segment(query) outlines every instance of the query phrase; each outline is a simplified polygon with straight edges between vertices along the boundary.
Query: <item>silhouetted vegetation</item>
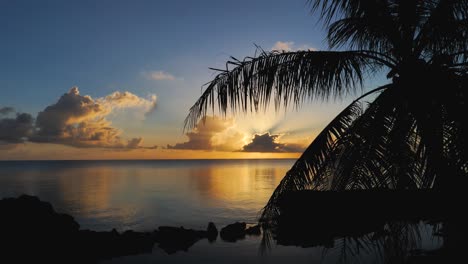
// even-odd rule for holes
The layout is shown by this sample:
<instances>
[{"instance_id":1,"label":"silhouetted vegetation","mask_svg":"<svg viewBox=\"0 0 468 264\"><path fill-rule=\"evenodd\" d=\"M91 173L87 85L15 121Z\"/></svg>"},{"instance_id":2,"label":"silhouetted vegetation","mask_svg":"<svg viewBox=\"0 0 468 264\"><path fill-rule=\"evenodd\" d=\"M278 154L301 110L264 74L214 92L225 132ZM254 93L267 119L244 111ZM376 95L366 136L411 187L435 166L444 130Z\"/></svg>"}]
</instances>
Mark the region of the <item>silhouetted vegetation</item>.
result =
<instances>
[{"instance_id":1,"label":"silhouetted vegetation","mask_svg":"<svg viewBox=\"0 0 468 264\"><path fill-rule=\"evenodd\" d=\"M288 212L291 226L305 214L316 212L314 220L325 223L331 210L342 217L356 215L360 219L369 215L364 211L377 209L381 214L387 210L402 215L423 205L425 214L429 213L431 204L446 200L447 194L465 183L468 175L467 143L468 127L463 113L468 112L466 101L468 82L468 0L311 0L310 5L313 12L318 13L327 31L329 51L260 51L259 55L239 60L233 57L207 87L186 118L185 128L193 128L207 113L208 109L217 107L221 114L254 111L267 108L272 102L277 109L291 105L296 107L310 100L324 100L346 96L352 93L364 92L332 120L314 140L284 177L264 209L260 222L274 228L283 218L282 213ZM353 209L362 208L362 210L348 210L348 202L332 204L327 200L303 197L285 202L296 191L313 190L322 191L327 190L340 191L357 189L400 190L433 189L438 191L434 199L425 200L420 192L411 192L411 197L420 200L420 205L406 206L403 202L391 210L383 204L377 192L367 193L369 199L375 199L376 205L372 206L360 200ZM388 84L363 92L363 85L366 80L384 72L388 80ZM327 225L339 229L347 224L339 221Z\"/></svg>"},{"instance_id":2,"label":"silhouetted vegetation","mask_svg":"<svg viewBox=\"0 0 468 264\"><path fill-rule=\"evenodd\" d=\"M308 100L336 98L360 91L366 77L372 78L376 73L386 73L389 83L371 90L360 96L335 117L314 140L286 175L272 196L262 216L261 221L270 221L277 216L277 201L283 193L299 190L347 190L381 188L386 189L450 189L467 176L468 170L466 141L467 127L466 120L461 113L465 113L467 109L466 101L468 40L468 2L464 0L445 1L379 0L374 1L352 0L310 0L312 11L319 13L328 32L327 38L331 51L261 51L260 55L239 60L234 58L227 62L227 68L217 75L191 109L186 121L186 128L192 128L198 120L205 116L209 108L217 106L221 113L256 111L268 107L271 101L276 107L293 105L298 106ZM374 100L365 105L363 99L374 95Z\"/></svg>"}]
</instances>

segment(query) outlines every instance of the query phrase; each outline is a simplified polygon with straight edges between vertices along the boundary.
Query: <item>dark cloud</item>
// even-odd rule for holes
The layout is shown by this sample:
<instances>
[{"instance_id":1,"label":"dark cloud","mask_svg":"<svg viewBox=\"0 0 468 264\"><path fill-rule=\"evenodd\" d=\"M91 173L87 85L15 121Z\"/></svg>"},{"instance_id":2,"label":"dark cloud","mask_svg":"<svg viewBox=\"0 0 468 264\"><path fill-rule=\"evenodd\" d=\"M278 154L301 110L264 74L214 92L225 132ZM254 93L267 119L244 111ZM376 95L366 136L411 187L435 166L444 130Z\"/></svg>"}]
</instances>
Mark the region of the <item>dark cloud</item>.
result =
<instances>
[{"instance_id":1,"label":"dark cloud","mask_svg":"<svg viewBox=\"0 0 468 264\"><path fill-rule=\"evenodd\" d=\"M202 150L215 150L226 151L238 149L242 144L243 134L233 129L234 123L233 119L226 120L216 117L207 116L205 119L200 121L194 130L186 134L188 141L182 143L178 143L174 145L167 145L167 149L179 149Z\"/></svg>"},{"instance_id":2,"label":"dark cloud","mask_svg":"<svg viewBox=\"0 0 468 264\"><path fill-rule=\"evenodd\" d=\"M0 107L0 115L7 115L14 112L14 108L10 107Z\"/></svg>"},{"instance_id":3,"label":"dark cloud","mask_svg":"<svg viewBox=\"0 0 468 264\"><path fill-rule=\"evenodd\" d=\"M5 144L12 144L21 143L25 141L33 132L34 125L33 124L34 119L30 114L24 113L19 113L13 118L0 118L0 144L4 145Z\"/></svg>"},{"instance_id":4,"label":"dark cloud","mask_svg":"<svg viewBox=\"0 0 468 264\"><path fill-rule=\"evenodd\" d=\"M271 153L276 152L302 152L304 149L304 147L296 144L290 144L282 143L278 142L280 135L276 134L264 133L266 134L255 134L253 137L251 142L243 147L241 151L246 152L267 152Z\"/></svg>"}]
</instances>

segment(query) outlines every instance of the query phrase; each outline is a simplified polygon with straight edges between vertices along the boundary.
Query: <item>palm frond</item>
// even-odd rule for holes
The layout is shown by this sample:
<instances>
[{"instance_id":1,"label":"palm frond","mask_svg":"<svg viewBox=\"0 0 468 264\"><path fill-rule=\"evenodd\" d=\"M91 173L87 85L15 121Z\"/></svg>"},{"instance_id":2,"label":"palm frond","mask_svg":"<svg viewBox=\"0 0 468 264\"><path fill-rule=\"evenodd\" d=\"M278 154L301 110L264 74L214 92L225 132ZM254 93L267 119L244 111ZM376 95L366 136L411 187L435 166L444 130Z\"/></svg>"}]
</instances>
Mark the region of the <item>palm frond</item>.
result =
<instances>
[{"instance_id":1,"label":"palm frond","mask_svg":"<svg viewBox=\"0 0 468 264\"><path fill-rule=\"evenodd\" d=\"M362 114L362 109L360 100L366 96L389 88L389 85L385 85L364 94L350 104L331 121L313 141L288 172L275 190L267 204L263 210L260 221L267 223L275 220L279 213L277 206L280 199L283 194L292 191L308 189L327 189L329 184L329 179L327 171L331 162L336 158L332 156L337 154L336 149L336 142L342 138L356 119Z\"/></svg>"},{"instance_id":2,"label":"palm frond","mask_svg":"<svg viewBox=\"0 0 468 264\"><path fill-rule=\"evenodd\" d=\"M372 18L364 17L350 17L341 19L334 22L329 26L327 38L331 48L335 48L339 47L348 46L352 49L377 51L383 54L391 54L392 42L397 34L397 30L392 23L386 24L382 22L382 18L374 15Z\"/></svg>"},{"instance_id":3,"label":"palm frond","mask_svg":"<svg viewBox=\"0 0 468 264\"><path fill-rule=\"evenodd\" d=\"M336 190L382 188L388 189L411 188L421 187L421 175L422 160L416 158L420 139L415 130L415 119L404 106L408 103L404 100L397 100L398 89L390 89L383 93L371 103L364 113L359 117L347 131L347 135L342 137L337 143L337 148L343 149L335 164L331 189Z\"/></svg>"},{"instance_id":4,"label":"palm frond","mask_svg":"<svg viewBox=\"0 0 468 264\"><path fill-rule=\"evenodd\" d=\"M374 14L377 11L375 10L385 12L380 14L381 16L385 15L390 14L389 5L389 1L383 0L376 0L372 1L364 0L310 0L308 1L311 6L312 11L320 13L320 17L324 20L325 24L328 25L334 20L338 20L345 17L361 17Z\"/></svg>"},{"instance_id":5,"label":"palm frond","mask_svg":"<svg viewBox=\"0 0 468 264\"><path fill-rule=\"evenodd\" d=\"M234 64L234 69L228 69L218 74L191 108L185 122L185 129L192 129L202 117L206 115L209 108L214 111L216 106L221 113L225 115L228 111L237 112L258 111L260 108L264 109L273 101L276 110L282 106L287 107L290 103L297 107L306 100L318 99L325 100L331 97L339 97L355 91L362 87L363 79L366 72L375 70L382 65L381 60L369 54L359 51L349 51L345 52L333 51L312 51L280 52L276 51L268 52L263 51L258 57L252 58L248 57L242 61L228 62L228 66Z\"/></svg>"},{"instance_id":6,"label":"palm frond","mask_svg":"<svg viewBox=\"0 0 468 264\"><path fill-rule=\"evenodd\" d=\"M388 163L385 156L385 152L388 134L392 125L393 109L393 105L388 103L394 99L393 89L388 89L382 93L370 104L362 115L356 119L347 131L345 135L336 142L336 148L341 151L334 162L332 180L330 188L333 190L366 189L388 186L388 179L382 177L383 173L388 167Z\"/></svg>"},{"instance_id":7,"label":"palm frond","mask_svg":"<svg viewBox=\"0 0 468 264\"><path fill-rule=\"evenodd\" d=\"M426 16L427 18L421 26L421 29L415 40L415 49L416 53L424 52L432 54L448 54L458 52L466 52L468 47L468 1L464 0L443 0L439 1L424 1L427 7Z\"/></svg>"}]
</instances>

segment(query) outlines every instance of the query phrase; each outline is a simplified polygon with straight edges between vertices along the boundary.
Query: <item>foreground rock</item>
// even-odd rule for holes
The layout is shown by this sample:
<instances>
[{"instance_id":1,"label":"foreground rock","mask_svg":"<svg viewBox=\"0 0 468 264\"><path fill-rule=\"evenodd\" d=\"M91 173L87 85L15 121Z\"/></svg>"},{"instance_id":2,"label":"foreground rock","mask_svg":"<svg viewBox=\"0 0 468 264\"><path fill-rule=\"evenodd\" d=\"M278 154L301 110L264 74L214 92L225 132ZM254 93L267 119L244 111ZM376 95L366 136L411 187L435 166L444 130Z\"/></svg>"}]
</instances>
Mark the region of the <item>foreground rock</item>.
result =
<instances>
[{"instance_id":1,"label":"foreground rock","mask_svg":"<svg viewBox=\"0 0 468 264\"><path fill-rule=\"evenodd\" d=\"M82 261L82 253L80 247L79 225L71 216L56 213L50 204L45 202L40 201L37 197L27 196L24 195L18 198L9 198L0 200L0 231L2 243L2 257L5 259L13 259L12 263L24 263L34 259L44 260L47 259L51 262L57 262L61 260L67 262L66 256L77 256L78 259L71 261L76 263Z\"/></svg>"},{"instance_id":2,"label":"foreground rock","mask_svg":"<svg viewBox=\"0 0 468 264\"><path fill-rule=\"evenodd\" d=\"M100 260L127 255L146 253L150 253L156 243L169 254L182 250L186 250L200 239L206 238L212 241L216 240L218 233L217 228L213 223L209 223L207 230L196 230L174 227L161 227L153 232L136 232L131 230L120 233L115 230L108 232L100 232L88 230L80 230L79 224L69 215L56 213L49 203L41 201L36 197L24 195L17 198L9 198L0 200L0 226L2 257L8 260L15 260L10 263L35 263L44 261L44 263L92 263Z\"/></svg>"},{"instance_id":3,"label":"foreground rock","mask_svg":"<svg viewBox=\"0 0 468 264\"><path fill-rule=\"evenodd\" d=\"M185 229L184 227L176 228L178 227L163 226L159 227L158 231L155 231L155 238L158 243L159 241L159 247L169 254L172 254L180 250L186 251L195 243L201 239L207 238L211 241L216 240L218 233L215 225L210 222L206 231L202 231L190 229Z\"/></svg>"},{"instance_id":4,"label":"foreground rock","mask_svg":"<svg viewBox=\"0 0 468 264\"><path fill-rule=\"evenodd\" d=\"M247 229L247 224L244 222L237 222L232 224L231 224L221 229L220 235L223 240L229 242L235 242L238 240L245 238L246 235L260 235L261 233L260 226L258 225L252 226L248 228Z\"/></svg>"}]
</instances>

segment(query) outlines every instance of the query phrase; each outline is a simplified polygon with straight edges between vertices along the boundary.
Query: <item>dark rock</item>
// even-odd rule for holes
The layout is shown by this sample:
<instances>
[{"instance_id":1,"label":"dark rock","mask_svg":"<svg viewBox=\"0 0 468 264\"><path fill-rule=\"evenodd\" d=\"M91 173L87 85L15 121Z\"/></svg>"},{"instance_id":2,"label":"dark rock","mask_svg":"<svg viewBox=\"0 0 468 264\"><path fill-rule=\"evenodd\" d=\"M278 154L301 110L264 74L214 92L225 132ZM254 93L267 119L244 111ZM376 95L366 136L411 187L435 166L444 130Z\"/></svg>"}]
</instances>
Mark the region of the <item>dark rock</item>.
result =
<instances>
[{"instance_id":1,"label":"dark rock","mask_svg":"<svg viewBox=\"0 0 468 264\"><path fill-rule=\"evenodd\" d=\"M210 242L212 242L216 240L218 235L218 231L214 223L213 222L209 222L207 229L207 237Z\"/></svg>"},{"instance_id":2,"label":"dark rock","mask_svg":"<svg viewBox=\"0 0 468 264\"><path fill-rule=\"evenodd\" d=\"M79 225L70 215L56 213L51 204L40 200L36 197L24 195L17 198L8 198L0 200L0 236L2 247L2 256L6 259L14 258L16 263L42 262L51 263L93 263L105 259L135 254L148 253L152 251L155 243L169 254L182 250L186 251L195 243L201 239L207 238L210 242L215 241L218 235L218 231L214 223L210 222L206 230L196 230L179 227L162 226L152 232L138 232L131 230L120 233L115 229L104 232L100 232L89 230L80 230ZM245 236L246 232L246 223L236 223L224 227L221 231L221 236L224 240L233 242ZM253 234L260 230L252 227L247 230L248 234Z\"/></svg>"},{"instance_id":3,"label":"dark rock","mask_svg":"<svg viewBox=\"0 0 468 264\"><path fill-rule=\"evenodd\" d=\"M221 229L220 235L223 240L229 242L235 242L240 239L242 239L245 237L246 231L245 233L246 227L246 223L244 222L236 222L236 223L228 225L225 227Z\"/></svg>"},{"instance_id":4,"label":"dark rock","mask_svg":"<svg viewBox=\"0 0 468 264\"><path fill-rule=\"evenodd\" d=\"M150 233L143 233L130 231L120 234L114 229L109 232L98 232L87 230L79 230L79 224L69 215L56 213L50 203L41 201L36 197L23 195L18 198L8 198L0 200L0 229L2 249L2 258L7 259L15 259L14 263L31 263L35 262L56 263L92 263L102 259L147 252L151 252L154 242L154 235Z\"/></svg>"},{"instance_id":5,"label":"dark rock","mask_svg":"<svg viewBox=\"0 0 468 264\"><path fill-rule=\"evenodd\" d=\"M33 259L43 259L47 258L52 261L61 261L65 255L72 254L72 249L73 243L68 238L76 238L79 228L78 223L70 216L56 213L50 204L45 202L40 201L37 197L23 195L18 198L8 198L0 200L0 231L2 243L2 258L14 257L16 263L28 262Z\"/></svg>"},{"instance_id":6,"label":"dark rock","mask_svg":"<svg viewBox=\"0 0 468 264\"><path fill-rule=\"evenodd\" d=\"M249 235L257 235L255 236L261 235L261 230L260 225L255 225L250 227L245 230L245 233Z\"/></svg>"},{"instance_id":7,"label":"dark rock","mask_svg":"<svg viewBox=\"0 0 468 264\"><path fill-rule=\"evenodd\" d=\"M158 231L157 236L157 240L159 243L159 247L169 254L172 254L180 250L188 251L186 250L190 247L199 240L207 237L207 231L198 231L190 229L186 229L182 227L178 228L179 227L161 226Z\"/></svg>"}]
</instances>

